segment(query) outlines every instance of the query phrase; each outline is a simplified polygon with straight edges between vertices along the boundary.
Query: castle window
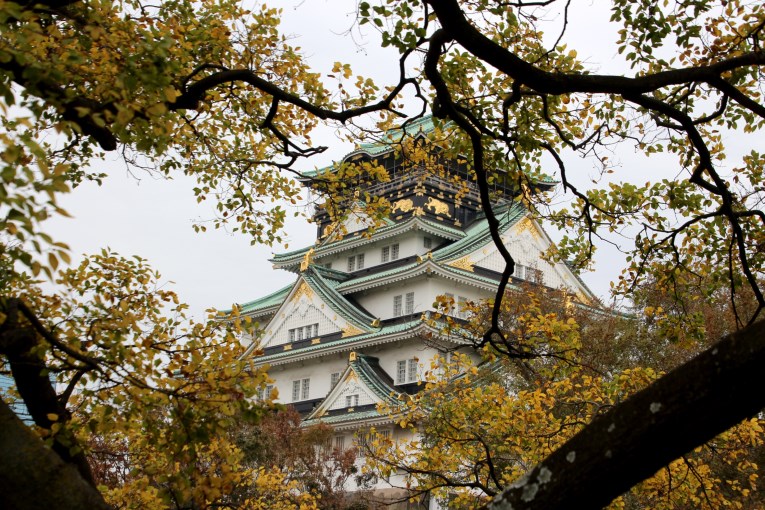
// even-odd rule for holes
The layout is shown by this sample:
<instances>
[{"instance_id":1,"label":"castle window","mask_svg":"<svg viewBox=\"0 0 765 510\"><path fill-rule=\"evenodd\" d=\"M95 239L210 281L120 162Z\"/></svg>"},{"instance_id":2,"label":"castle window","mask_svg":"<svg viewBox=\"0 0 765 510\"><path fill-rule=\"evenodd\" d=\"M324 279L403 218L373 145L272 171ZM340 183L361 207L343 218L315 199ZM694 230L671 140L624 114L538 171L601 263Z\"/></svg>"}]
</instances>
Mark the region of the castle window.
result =
<instances>
[{"instance_id":1,"label":"castle window","mask_svg":"<svg viewBox=\"0 0 765 510\"><path fill-rule=\"evenodd\" d=\"M357 269L359 269L359 270L364 268L364 262L365 256L362 252L362 254L358 254L356 257L356 261Z\"/></svg>"},{"instance_id":2,"label":"castle window","mask_svg":"<svg viewBox=\"0 0 765 510\"><path fill-rule=\"evenodd\" d=\"M345 400L346 398L346 407L356 407L358 406L359 396L358 394L353 394L351 395L346 395Z\"/></svg>"},{"instance_id":3,"label":"castle window","mask_svg":"<svg viewBox=\"0 0 765 510\"><path fill-rule=\"evenodd\" d=\"M454 294L450 293L445 293L444 296L446 299L444 303L444 309L445 313L452 315L453 315L454 309L454 302L455 304Z\"/></svg>"},{"instance_id":4,"label":"castle window","mask_svg":"<svg viewBox=\"0 0 765 510\"><path fill-rule=\"evenodd\" d=\"M310 378L306 378L302 379L293 381L292 388L292 401L297 402L303 400L307 400L309 397L310 382Z\"/></svg>"},{"instance_id":5,"label":"castle window","mask_svg":"<svg viewBox=\"0 0 765 510\"><path fill-rule=\"evenodd\" d=\"M289 332L289 342L294 342L295 340L296 334L296 330L294 329L289 329L288 334Z\"/></svg>"},{"instance_id":6,"label":"castle window","mask_svg":"<svg viewBox=\"0 0 765 510\"><path fill-rule=\"evenodd\" d=\"M467 298L463 296L459 296L458 298L457 307L457 317L464 319L466 318L468 313L465 309L467 301Z\"/></svg>"},{"instance_id":7,"label":"castle window","mask_svg":"<svg viewBox=\"0 0 765 510\"><path fill-rule=\"evenodd\" d=\"M392 245L383 247L381 255L381 262L384 263L390 261L395 260L399 258L399 244L397 243Z\"/></svg>"},{"instance_id":8,"label":"castle window","mask_svg":"<svg viewBox=\"0 0 765 510\"><path fill-rule=\"evenodd\" d=\"M257 392L257 396L258 400L264 401L267 400L271 397L274 387L273 385L268 385L264 388L262 387L258 388Z\"/></svg>"},{"instance_id":9,"label":"castle window","mask_svg":"<svg viewBox=\"0 0 765 510\"><path fill-rule=\"evenodd\" d=\"M414 294L415 293L411 292L406 294L405 309L405 313L408 314L412 314L414 311Z\"/></svg>"},{"instance_id":10,"label":"castle window","mask_svg":"<svg viewBox=\"0 0 765 510\"><path fill-rule=\"evenodd\" d=\"M344 441L345 437L341 435L337 436L335 436L334 441L334 445L336 449L342 451L345 449L344 446Z\"/></svg>"},{"instance_id":11,"label":"castle window","mask_svg":"<svg viewBox=\"0 0 765 510\"><path fill-rule=\"evenodd\" d=\"M402 295L396 295L398 296L394 296L393 305L393 313L394 317L398 317L403 315L402 304Z\"/></svg>"},{"instance_id":12,"label":"castle window","mask_svg":"<svg viewBox=\"0 0 765 510\"><path fill-rule=\"evenodd\" d=\"M424 237L423 240L423 244L424 248L429 249L433 248L432 247L432 239L429 237Z\"/></svg>"},{"instance_id":13,"label":"castle window","mask_svg":"<svg viewBox=\"0 0 765 510\"><path fill-rule=\"evenodd\" d=\"M416 357L406 360L401 360L397 362L396 384L404 384L417 382L417 372L418 366Z\"/></svg>"},{"instance_id":14,"label":"castle window","mask_svg":"<svg viewBox=\"0 0 765 510\"><path fill-rule=\"evenodd\" d=\"M348 272L353 272L355 269L355 256L352 256L348 258L348 264L347 268Z\"/></svg>"},{"instance_id":15,"label":"castle window","mask_svg":"<svg viewBox=\"0 0 765 510\"><path fill-rule=\"evenodd\" d=\"M335 373L331 373L331 387L334 387L338 382L340 378L341 374L341 372L333 372Z\"/></svg>"}]
</instances>

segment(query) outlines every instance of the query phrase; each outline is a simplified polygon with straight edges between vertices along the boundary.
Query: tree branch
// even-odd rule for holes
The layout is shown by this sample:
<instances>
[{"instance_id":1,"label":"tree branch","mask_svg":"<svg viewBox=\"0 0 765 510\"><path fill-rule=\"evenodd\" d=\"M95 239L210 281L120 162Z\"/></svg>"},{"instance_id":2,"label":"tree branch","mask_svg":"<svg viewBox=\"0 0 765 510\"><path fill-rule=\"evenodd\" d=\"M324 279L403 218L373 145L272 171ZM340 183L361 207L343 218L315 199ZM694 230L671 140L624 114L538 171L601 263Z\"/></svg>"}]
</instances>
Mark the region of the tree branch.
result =
<instances>
[{"instance_id":1,"label":"tree branch","mask_svg":"<svg viewBox=\"0 0 765 510\"><path fill-rule=\"evenodd\" d=\"M762 383L761 369L765 361L765 321L761 321L723 339L711 348L674 370L596 419L532 470L520 481L507 488L484 509L491 510L541 510L601 508L639 482L649 477L663 466L740 422L755 415L765 406L765 393L758 391Z\"/></svg>"}]
</instances>

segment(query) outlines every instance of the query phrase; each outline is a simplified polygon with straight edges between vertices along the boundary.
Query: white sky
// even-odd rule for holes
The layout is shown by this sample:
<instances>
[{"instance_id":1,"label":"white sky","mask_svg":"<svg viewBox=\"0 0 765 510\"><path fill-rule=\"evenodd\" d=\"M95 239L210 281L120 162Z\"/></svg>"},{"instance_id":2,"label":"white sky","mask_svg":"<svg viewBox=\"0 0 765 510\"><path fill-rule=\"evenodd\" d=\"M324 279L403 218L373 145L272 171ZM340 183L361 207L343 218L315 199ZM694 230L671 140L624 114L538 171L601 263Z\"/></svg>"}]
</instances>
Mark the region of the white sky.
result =
<instances>
[{"instance_id":1,"label":"white sky","mask_svg":"<svg viewBox=\"0 0 765 510\"><path fill-rule=\"evenodd\" d=\"M194 219L213 217L209 205L196 205L190 179L180 176L173 181L157 180L147 175L130 176L117 161L106 162L111 174L102 187L88 182L61 200L61 205L75 217L51 221L46 231L71 246L74 260L78 254L95 252L107 246L124 256L139 255L149 260L184 301L190 304L192 313L199 315L208 307L228 308L234 302L242 303L269 293L294 280L294 274L272 269L267 259L272 255L272 248L250 245L247 237L219 231L195 234L191 226ZM353 2L334 0L283 0L267 4L284 8L283 32L296 35L293 44L301 46L316 71L329 72L334 61L351 62L354 72L370 76L381 82L397 77L397 56L394 51L381 49L371 30L367 30L368 40L362 40L357 31L353 41L346 32L353 24ZM614 29L608 25L609 12L596 2L574 2L570 15L571 36L580 57L585 59L595 70L607 71L616 52ZM598 272L582 276L598 296L608 298L608 282L618 275L620 264L612 252L604 248ZM315 240L315 227L301 220L291 222L286 229L290 250L310 244ZM350 151L352 147L340 145L330 137L317 137L315 142L332 147L328 154L310 162L306 169L326 165ZM593 173L591 162L575 163L581 178ZM285 251L279 247L274 247L275 252Z\"/></svg>"}]
</instances>

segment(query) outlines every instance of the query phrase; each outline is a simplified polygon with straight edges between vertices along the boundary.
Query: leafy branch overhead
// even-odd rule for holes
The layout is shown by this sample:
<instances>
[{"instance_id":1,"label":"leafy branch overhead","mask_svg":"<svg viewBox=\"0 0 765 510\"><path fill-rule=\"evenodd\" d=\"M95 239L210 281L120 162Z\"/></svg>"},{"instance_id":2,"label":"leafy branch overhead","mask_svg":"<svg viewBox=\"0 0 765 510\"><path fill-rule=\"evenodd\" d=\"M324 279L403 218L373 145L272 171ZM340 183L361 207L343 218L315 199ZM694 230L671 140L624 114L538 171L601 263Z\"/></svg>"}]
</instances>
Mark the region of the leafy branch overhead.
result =
<instances>
[{"instance_id":1,"label":"leafy branch overhead","mask_svg":"<svg viewBox=\"0 0 765 510\"><path fill-rule=\"evenodd\" d=\"M65 214L57 199L86 180L106 179L97 161L107 152L115 150L131 169L144 169L169 178L181 173L193 178L196 200L215 202L215 222L267 244L280 241L289 205L301 200L301 167L326 149L313 143L311 132L318 126L345 127L348 138L367 141L430 111L439 120L449 155L466 159L477 183L494 242L507 264L478 347L490 346L523 363L535 358L501 321L506 286L516 266L501 238L490 191L496 179L517 183L514 199L567 232L554 256L583 269L592 264L597 244L610 242L625 253L628 264L613 291L632 299L646 282L678 303L691 299L685 289L702 281L692 299L719 300L722 289L738 326L751 328L727 338L726 345L743 343L740 371L761 358L762 323L765 262L764 161L762 152L765 6L759 1L612 1L610 22L619 26L616 50L629 70L621 74L598 73L570 44L570 13L587 7L567 1L385 0L358 3L358 27L379 32L383 47L394 49L399 73L379 84L339 62L324 76L309 66L300 50L279 31L280 11L259 5L248 11L238 0L145 2L45 1L0 4L0 90L3 119L0 134L0 255L0 349L26 401L39 405L34 418L53 450L88 483L92 481L78 445L84 432L109 435L101 427L116 414L136 412L152 439L174 437L163 457L112 501L126 496L184 503L217 500L228 489L214 474L239 463L236 447L226 440L204 442L248 407L242 401L266 381L257 370L244 386L237 379L234 335L246 328L233 310L230 323L214 322L180 328L184 310L141 259L124 259L107 251L59 274L60 263L70 264L69 247L45 232L48 217ZM353 177L363 172L385 181L385 168L344 163L337 172L313 175L313 184L325 193L328 211L340 218L345 205L370 198L352 187ZM652 156L662 152L674 161L656 178L642 167L623 169L609 158L621 148ZM761 402L745 395L730 409L718 394L705 407L725 414L727 422L707 425L704 438L751 414ZM70 294L46 296L22 271L57 278ZM541 174L559 181L567 202L564 208L534 185ZM601 184L584 186L574 167L580 156L598 166ZM680 305L669 333L681 337L694 318ZM134 455L155 455L155 446L147 439L136 442ZM209 363L234 369L216 384ZM55 395L47 371L66 381L62 395ZM255 472L236 469L226 483L238 484ZM284 480L273 473L259 472L264 488ZM751 145L741 155L726 145L731 138ZM200 449L175 449L186 436ZM84 422L72 409L87 410L95 418ZM661 390L668 379L660 378L644 391ZM188 410L202 400L205 419ZM388 204L379 202L374 217L383 217ZM687 366L707 369L702 356ZM411 99L414 113L407 118L403 105ZM611 411L617 415L630 408L617 403ZM740 366L726 362L722 375ZM167 430L176 418L185 428ZM167 305L179 322L162 313Z\"/></svg>"}]
</instances>

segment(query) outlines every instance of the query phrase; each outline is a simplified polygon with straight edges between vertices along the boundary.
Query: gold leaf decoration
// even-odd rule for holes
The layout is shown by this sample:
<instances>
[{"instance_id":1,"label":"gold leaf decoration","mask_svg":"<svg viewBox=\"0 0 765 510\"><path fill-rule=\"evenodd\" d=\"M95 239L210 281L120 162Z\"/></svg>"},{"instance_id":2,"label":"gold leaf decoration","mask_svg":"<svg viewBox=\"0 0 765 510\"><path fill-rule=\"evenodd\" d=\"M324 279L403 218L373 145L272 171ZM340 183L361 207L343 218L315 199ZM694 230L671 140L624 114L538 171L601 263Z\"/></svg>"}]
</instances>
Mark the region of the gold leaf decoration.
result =
<instances>
[{"instance_id":1,"label":"gold leaf decoration","mask_svg":"<svg viewBox=\"0 0 765 510\"><path fill-rule=\"evenodd\" d=\"M474 268L474 263L470 259L469 255L461 258L448 264L450 266L468 271L473 272Z\"/></svg>"},{"instance_id":2,"label":"gold leaf decoration","mask_svg":"<svg viewBox=\"0 0 765 510\"><path fill-rule=\"evenodd\" d=\"M405 213L411 211L414 205L412 199L402 199L395 202L391 211L391 213L395 213L396 211L400 211Z\"/></svg>"}]
</instances>

